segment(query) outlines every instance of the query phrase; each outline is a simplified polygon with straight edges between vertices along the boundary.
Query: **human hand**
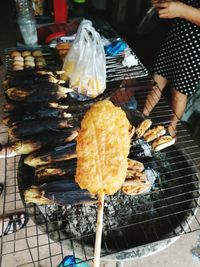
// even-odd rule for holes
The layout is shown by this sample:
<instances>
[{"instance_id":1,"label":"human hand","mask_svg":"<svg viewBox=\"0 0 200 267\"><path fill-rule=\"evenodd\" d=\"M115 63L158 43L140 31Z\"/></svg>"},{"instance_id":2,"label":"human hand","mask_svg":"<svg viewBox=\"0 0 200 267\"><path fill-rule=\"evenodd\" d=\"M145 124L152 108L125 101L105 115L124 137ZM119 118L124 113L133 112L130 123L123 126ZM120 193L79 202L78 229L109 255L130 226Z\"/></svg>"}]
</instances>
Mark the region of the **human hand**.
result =
<instances>
[{"instance_id":1,"label":"human hand","mask_svg":"<svg viewBox=\"0 0 200 267\"><path fill-rule=\"evenodd\" d=\"M184 3L177 1L168 1L166 2L161 2L163 3L158 2L153 5L157 8L157 9L159 17L162 18L167 19L171 19L179 17L183 17L184 11L185 11L185 7L187 7ZM156 1L158 0L154 0L152 1Z\"/></svg>"}]
</instances>

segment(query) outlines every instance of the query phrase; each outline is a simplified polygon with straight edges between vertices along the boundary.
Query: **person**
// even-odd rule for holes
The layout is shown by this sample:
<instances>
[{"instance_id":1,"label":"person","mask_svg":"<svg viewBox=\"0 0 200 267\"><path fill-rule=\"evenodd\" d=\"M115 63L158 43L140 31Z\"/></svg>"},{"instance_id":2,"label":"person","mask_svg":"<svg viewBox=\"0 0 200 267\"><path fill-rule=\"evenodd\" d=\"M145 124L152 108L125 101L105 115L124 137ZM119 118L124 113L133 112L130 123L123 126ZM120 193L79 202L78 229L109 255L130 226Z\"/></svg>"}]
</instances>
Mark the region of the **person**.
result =
<instances>
[{"instance_id":1,"label":"person","mask_svg":"<svg viewBox=\"0 0 200 267\"><path fill-rule=\"evenodd\" d=\"M148 95L144 106L143 113L147 117L151 112L160 99L163 91L167 84L171 87L172 97L172 109L174 113L173 117L172 117L168 126L168 131L172 137L176 137L176 129L178 121L179 121L184 113L186 107L188 96L192 96L195 91L200 80L200 0L182 0L178 1L168 0L163 1L153 0L153 4L156 8L159 16L162 19L173 19L166 37L155 60L153 70L154 74L153 77L156 84L151 90Z\"/></svg>"}]
</instances>

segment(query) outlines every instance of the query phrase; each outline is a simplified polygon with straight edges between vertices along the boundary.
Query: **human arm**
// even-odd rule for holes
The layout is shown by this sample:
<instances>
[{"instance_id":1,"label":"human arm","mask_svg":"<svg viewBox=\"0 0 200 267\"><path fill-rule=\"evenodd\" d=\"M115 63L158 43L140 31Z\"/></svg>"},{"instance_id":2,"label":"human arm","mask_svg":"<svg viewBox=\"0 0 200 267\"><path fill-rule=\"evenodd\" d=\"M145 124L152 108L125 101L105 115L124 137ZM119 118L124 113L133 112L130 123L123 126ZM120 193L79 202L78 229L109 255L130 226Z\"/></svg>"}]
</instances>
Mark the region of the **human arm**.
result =
<instances>
[{"instance_id":1,"label":"human arm","mask_svg":"<svg viewBox=\"0 0 200 267\"><path fill-rule=\"evenodd\" d=\"M161 18L168 19L179 18L183 18L199 26L200 26L200 9L198 8L193 7L178 1L168 1L167 2L159 3L154 3L154 6L157 8L159 17Z\"/></svg>"}]
</instances>

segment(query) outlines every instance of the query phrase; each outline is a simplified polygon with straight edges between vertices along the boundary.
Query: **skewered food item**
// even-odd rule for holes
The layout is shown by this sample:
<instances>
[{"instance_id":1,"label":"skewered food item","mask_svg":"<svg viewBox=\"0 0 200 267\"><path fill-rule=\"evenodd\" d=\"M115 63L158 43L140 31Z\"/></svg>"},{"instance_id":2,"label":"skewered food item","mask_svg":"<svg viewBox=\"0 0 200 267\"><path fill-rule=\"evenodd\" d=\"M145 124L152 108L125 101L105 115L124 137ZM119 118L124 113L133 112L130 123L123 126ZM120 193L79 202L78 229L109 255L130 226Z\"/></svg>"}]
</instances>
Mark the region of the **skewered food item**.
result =
<instances>
[{"instance_id":1,"label":"skewered food item","mask_svg":"<svg viewBox=\"0 0 200 267\"><path fill-rule=\"evenodd\" d=\"M27 139L18 141L6 147L8 148L9 153L10 155L12 151L12 156L25 154L29 154L40 149L45 148L55 147L74 140L77 137L78 133L77 128L68 128L68 129L60 131L51 131L39 134L40 135L35 135Z\"/></svg>"},{"instance_id":2,"label":"skewered food item","mask_svg":"<svg viewBox=\"0 0 200 267\"><path fill-rule=\"evenodd\" d=\"M55 147L74 140L77 137L78 133L77 128L68 128L68 129L61 131L51 131L47 132L37 135L35 135L27 139L18 141L12 144L6 146L2 146L2 148L0 152L0 157L3 158L8 157L12 157L18 155L29 154L40 149L45 148Z\"/></svg>"},{"instance_id":3,"label":"skewered food item","mask_svg":"<svg viewBox=\"0 0 200 267\"><path fill-rule=\"evenodd\" d=\"M128 174L127 172L127 176L125 181L123 184L122 188L121 188L124 193L128 195L135 196L133 195L138 195L147 192L151 187L151 183L148 181L146 176L145 173L137 172L133 171L131 174L130 170Z\"/></svg>"},{"instance_id":4,"label":"skewered food item","mask_svg":"<svg viewBox=\"0 0 200 267\"><path fill-rule=\"evenodd\" d=\"M48 120L43 120L27 121L16 124L10 128L8 130L9 136L14 138L18 138L27 136L32 135L46 131L51 130L63 129L71 127L70 126L70 125L67 120L68 119L57 119L59 120L51 119Z\"/></svg>"},{"instance_id":5,"label":"skewered food item","mask_svg":"<svg viewBox=\"0 0 200 267\"><path fill-rule=\"evenodd\" d=\"M158 138L152 143L152 147L155 151L159 151L174 144L176 140L176 138L172 138L169 134L168 136L162 136Z\"/></svg>"},{"instance_id":6,"label":"skewered food item","mask_svg":"<svg viewBox=\"0 0 200 267\"><path fill-rule=\"evenodd\" d=\"M85 115L81 123L81 128L77 140L77 154L78 162L77 160L76 180L82 189L86 189L93 194L99 194L103 193L112 195L120 188L125 178L128 165L127 161L127 157L129 153L130 143L130 125L125 113L119 107L115 107L110 101L106 100L95 103Z\"/></svg>"},{"instance_id":7,"label":"skewered food item","mask_svg":"<svg viewBox=\"0 0 200 267\"><path fill-rule=\"evenodd\" d=\"M2 82L2 86L4 90L6 90L12 87L19 87L27 89L33 85L36 86L36 84L41 83L47 82L54 83L63 84L64 82L64 81L57 79L53 74L49 74L45 72L44 74L32 72L24 78L22 75L16 76L13 78L7 79ZM25 71L24 71L25 73L27 72Z\"/></svg>"},{"instance_id":8,"label":"skewered food item","mask_svg":"<svg viewBox=\"0 0 200 267\"><path fill-rule=\"evenodd\" d=\"M143 163L139 162L140 161L133 160L128 158L128 170L131 170L141 172L144 170L144 166Z\"/></svg>"},{"instance_id":9,"label":"skewered food item","mask_svg":"<svg viewBox=\"0 0 200 267\"><path fill-rule=\"evenodd\" d=\"M16 65L17 67L18 65L18 64L14 62L22 62L26 63L24 65L20 65L21 67L23 66L23 69L30 69L35 67L36 66L41 68L42 67L46 66L46 61L44 57L43 56L42 51L33 51L31 54L31 51L25 51L21 52L21 53L17 51L12 51L14 52L10 53L10 57L13 58L13 71ZM38 58L40 59L37 59Z\"/></svg>"},{"instance_id":10,"label":"skewered food item","mask_svg":"<svg viewBox=\"0 0 200 267\"><path fill-rule=\"evenodd\" d=\"M26 103L26 101L22 102L8 101L4 106L3 111L4 109L4 112L24 113L34 113L36 109L37 111L41 110L41 108L46 109L44 108L60 109L65 110L69 108L69 106L67 105L62 105L57 102L35 102L34 105L30 105L29 103Z\"/></svg>"},{"instance_id":11,"label":"skewered food item","mask_svg":"<svg viewBox=\"0 0 200 267\"><path fill-rule=\"evenodd\" d=\"M61 146L55 148L51 151L44 152L42 153L39 151L32 154L31 154L25 158L24 163L32 167L35 167L45 165L52 163L61 161L65 160L69 160L75 158L76 158L76 143L74 142L72 142L65 145Z\"/></svg>"},{"instance_id":12,"label":"skewered food item","mask_svg":"<svg viewBox=\"0 0 200 267\"><path fill-rule=\"evenodd\" d=\"M43 54L41 50L36 50L32 52L32 56L35 57L43 56Z\"/></svg>"},{"instance_id":13,"label":"skewered food item","mask_svg":"<svg viewBox=\"0 0 200 267\"><path fill-rule=\"evenodd\" d=\"M166 132L165 128L164 127L164 126L159 125L154 128L147 131L144 135L144 137L145 141L149 142L152 141L157 138L165 134Z\"/></svg>"},{"instance_id":14,"label":"skewered food item","mask_svg":"<svg viewBox=\"0 0 200 267\"><path fill-rule=\"evenodd\" d=\"M18 61L14 61L12 67L13 65L13 69L15 66L19 66L24 68L24 62Z\"/></svg>"},{"instance_id":15,"label":"skewered food item","mask_svg":"<svg viewBox=\"0 0 200 267\"><path fill-rule=\"evenodd\" d=\"M31 61L25 61L24 63L24 67L27 68L34 68L35 66L35 62Z\"/></svg>"},{"instance_id":16,"label":"skewered food item","mask_svg":"<svg viewBox=\"0 0 200 267\"><path fill-rule=\"evenodd\" d=\"M33 203L41 205L45 205L58 204L62 205L73 204L80 204L89 203L91 204L96 202L96 200L94 196L90 194L87 190L81 190L77 184L73 181L69 180L65 179L67 180L60 180L45 184L39 187L33 186L26 190L24 194L26 204L27 203Z\"/></svg>"},{"instance_id":17,"label":"skewered food item","mask_svg":"<svg viewBox=\"0 0 200 267\"><path fill-rule=\"evenodd\" d=\"M144 133L149 129L152 124L152 121L149 119L145 119L147 120L142 121L138 126L136 129L136 134L138 138L139 138L143 137Z\"/></svg>"},{"instance_id":18,"label":"skewered food item","mask_svg":"<svg viewBox=\"0 0 200 267\"><path fill-rule=\"evenodd\" d=\"M0 159L3 158L7 158L12 157L16 155L15 151L13 150L11 146L4 146L0 144Z\"/></svg>"},{"instance_id":19,"label":"skewered food item","mask_svg":"<svg viewBox=\"0 0 200 267\"><path fill-rule=\"evenodd\" d=\"M72 177L74 178L76 170L77 161L76 159L72 159L72 160L57 162L52 164L39 167L35 169L35 174L40 182L44 182L47 177L54 176L62 176L64 175L68 177Z\"/></svg>"},{"instance_id":20,"label":"skewered food item","mask_svg":"<svg viewBox=\"0 0 200 267\"><path fill-rule=\"evenodd\" d=\"M65 43L61 42L63 43L58 43L55 48L56 53L58 57L60 60L64 60L65 57L69 51L70 47L71 49L71 44L69 43Z\"/></svg>"},{"instance_id":21,"label":"skewered food item","mask_svg":"<svg viewBox=\"0 0 200 267\"><path fill-rule=\"evenodd\" d=\"M130 137L132 138L134 136L135 132L135 126L131 126L130 131L129 129L130 133Z\"/></svg>"},{"instance_id":22,"label":"skewered food item","mask_svg":"<svg viewBox=\"0 0 200 267\"><path fill-rule=\"evenodd\" d=\"M29 51L24 51L21 53L23 57L30 56L31 54L31 52Z\"/></svg>"},{"instance_id":23,"label":"skewered food item","mask_svg":"<svg viewBox=\"0 0 200 267\"><path fill-rule=\"evenodd\" d=\"M44 68L42 67L46 66L46 63L42 61L37 61L35 64L35 66L39 68Z\"/></svg>"},{"instance_id":24,"label":"skewered food item","mask_svg":"<svg viewBox=\"0 0 200 267\"><path fill-rule=\"evenodd\" d=\"M13 51L10 53L10 57L13 58L19 56L21 56L21 52L17 51Z\"/></svg>"},{"instance_id":25,"label":"skewered food item","mask_svg":"<svg viewBox=\"0 0 200 267\"><path fill-rule=\"evenodd\" d=\"M48 108L50 109L46 109L36 110L36 111L32 113L28 112L22 112L11 114L10 115L3 118L2 122L6 125L8 126L11 125L18 123L22 122L20 121L25 121L41 119L56 118L69 118L71 117L71 113L68 113L63 110L57 109L52 109Z\"/></svg>"},{"instance_id":26,"label":"skewered food item","mask_svg":"<svg viewBox=\"0 0 200 267\"><path fill-rule=\"evenodd\" d=\"M24 69L25 68L21 65L14 65L13 68L14 71L19 71Z\"/></svg>"},{"instance_id":27,"label":"skewered food item","mask_svg":"<svg viewBox=\"0 0 200 267\"><path fill-rule=\"evenodd\" d=\"M24 57L25 62L26 61L30 61L34 62L34 60L35 60L33 56L28 56Z\"/></svg>"},{"instance_id":28,"label":"skewered food item","mask_svg":"<svg viewBox=\"0 0 200 267\"><path fill-rule=\"evenodd\" d=\"M24 58L21 56L17 56L12 59L15 61L20 61L24 62Z\"/></svg>"},{"instance_id":29,"label":"skewered food item","mask_svg":"<svg viewBox=\"0 0 200 267\"><path fill-rule=\"evenodd\" d=\"M25 100L30 103L35 102L41 102L49 100L49 101L58 100L62 98L66 98L68 93L74 90L67 88L52 83L48 83L48 85L47 83L45 88L45 86L41 88L37 88L30 90L25 89L21 88L15 88L15 87L7 89L6 93L11 100L18 101L23 101ZM46 90L43 89L46 88Z\"/></svg>"}]
</instances>

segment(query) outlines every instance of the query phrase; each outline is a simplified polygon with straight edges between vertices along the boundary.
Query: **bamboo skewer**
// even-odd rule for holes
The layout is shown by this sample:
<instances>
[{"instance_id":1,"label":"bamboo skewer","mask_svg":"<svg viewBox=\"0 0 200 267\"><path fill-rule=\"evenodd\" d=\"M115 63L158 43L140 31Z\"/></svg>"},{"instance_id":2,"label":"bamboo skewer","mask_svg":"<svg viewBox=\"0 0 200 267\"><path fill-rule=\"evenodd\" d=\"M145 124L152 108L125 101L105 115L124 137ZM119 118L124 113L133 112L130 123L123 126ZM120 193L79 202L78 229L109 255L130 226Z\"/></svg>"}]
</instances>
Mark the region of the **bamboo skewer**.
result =
<instances>
[{"instance_id":1,"label":"bamboo skewer","mask_svg":"<svg viewBox=\"0 0 200 267\"><path fill-rule=\"evenodd\" d=\"M94 260L94 267L99 267L100 265L100 261L101 245L102 233L103 223L103 219L104 203L105 193L98 195L98 212L97 216L96 233L95 245Z\"/></svg>"}]
</instances>

